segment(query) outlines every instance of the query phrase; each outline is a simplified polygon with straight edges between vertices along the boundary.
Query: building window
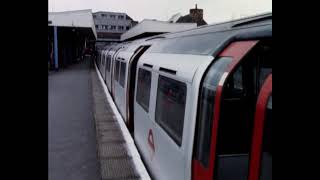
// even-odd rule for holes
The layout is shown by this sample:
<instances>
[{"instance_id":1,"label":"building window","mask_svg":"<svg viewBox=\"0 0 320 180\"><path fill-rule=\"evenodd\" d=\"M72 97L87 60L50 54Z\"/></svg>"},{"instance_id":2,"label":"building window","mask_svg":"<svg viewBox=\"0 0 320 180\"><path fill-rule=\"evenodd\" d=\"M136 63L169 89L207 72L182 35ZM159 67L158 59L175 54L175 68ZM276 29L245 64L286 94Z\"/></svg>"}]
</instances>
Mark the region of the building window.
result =
<instances>
[{"instance_id":1,"label":"building window","mask_svg":"<svg viewBox=\"0 0 320 180\"><path fill-rule=\"evenodd\" d=\"M124 27L122 26L118 26L118 30L124 30Z\"/></svg>"},{"instance_id":2,"label":"building window","mask_svg":"<svg viewBox=\"0 0 320 180\"><path fill-rule=\"evenodd\" d=\"M115 15L110 15L111 20L112 19L115 19Z\"/></svg>"},{"instance_id":3,"label":"building window","mask_svg":"<svg viewBox=\"0 0 320 180\"><path fill-rule=\"evenodd\" d=\"M105 15L106 14L101 14L101 17L104 17Z\"/></svg>"},{"instance_id":4,"label":"building window","mask_svg":"<svg viewBox=\"0 0 320 180\"><path fill-rule=\"evenodd\" d=\"M96 29L99 29L98 25L95 25Z\"/></svg>"},{"instance_id":5,"label":"building window","mask_svg":"<svg viewBox=\"0 0 320 180\"><path fill-rule=\"evenodd\" d=\"M126 30L129 30L131 28L128 26L126 26Z\"/></svg>"},{"instance_id":6,"label":"building window","mask_svg":"<svg viewBox=\"0 0 320 180\"><path fill-rule=\"evenodd\" d=\"M101 25L101 29L107 30L108 28L108 26L106 25Z\"/></svg>"},{"instance_id":7,"label":"building window","mask_svg":"<svg viewBox=\"0 0 320 180\"><path fill-rule=\"evenodd\" d=\"M93 18L96 18L96 15L93 15Z\"/></svg>"},{"instance_id":8,"label":"building window","mask_svg":"<svg viewBox=\"0 0 320 180\"><path fill-rule=\"evenodd\" d=\"M112 30L116 30L116 26L111 26L110 30L111 29Z\"/></svg>"},{"instance_id":9,"label":"building window","mask_svg":"<svg viewBox=\"0 0 320 180\"><path fill-rule=\"evenodd\" d=\"M157 98L156 105L155 120L173 140L178 146L181 146L182 140L184 121L185 112L186 98L187 88L185 83L181 82L159 75L158 83Z\"/></svg>"},{"instance_id":10,"label":"building window","mask_svg":"<svg viewBox=\"0 0 320 180\"><path fill-rule=\"evenodd\" d=\"M117 19L123 20L124 18L125 17L121 15L117 17L119 18Z\"/></svg>"},{"instance_id":11,"label":"building window","mask_svg":"<svg viewBox=\"0 0 320 180\"><path fill-rule=\"evenodd\" d=\"M151 80L151 72L144 69L139 69L138 75L137 88L136 100L139 105L147 112L149 112L149 102L150 98Z\"/></svg>"}]
</instances>

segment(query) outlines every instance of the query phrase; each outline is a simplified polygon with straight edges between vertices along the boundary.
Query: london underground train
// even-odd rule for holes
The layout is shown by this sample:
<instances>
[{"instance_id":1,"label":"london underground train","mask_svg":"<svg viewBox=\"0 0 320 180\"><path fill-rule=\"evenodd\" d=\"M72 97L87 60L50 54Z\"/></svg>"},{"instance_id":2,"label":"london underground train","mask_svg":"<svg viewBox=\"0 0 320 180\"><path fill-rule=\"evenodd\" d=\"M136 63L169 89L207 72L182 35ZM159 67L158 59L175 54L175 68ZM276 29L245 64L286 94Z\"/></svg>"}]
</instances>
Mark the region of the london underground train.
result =
<instances>
[{"instance_id":1,"label":"london underground train","mask_svg":"<svg viewBox=\"0 0 320 180\"><path fill-rule=\"evenodd\" d=\"M99 69L105 79L110 78L110 84L108 88L124 120L132 134L138 149L147 168L153 179L174 180L245 180L272 180L272 142L271 137L272 129L272 14L265 14L234 21L201 27L180 32L164 34L123 44L113 45L101 52L101 56L108 57L110 51L110 66L103 66L100 62ZM105 68L111 74L105 74Z\"/></svg>"}]
</instances>

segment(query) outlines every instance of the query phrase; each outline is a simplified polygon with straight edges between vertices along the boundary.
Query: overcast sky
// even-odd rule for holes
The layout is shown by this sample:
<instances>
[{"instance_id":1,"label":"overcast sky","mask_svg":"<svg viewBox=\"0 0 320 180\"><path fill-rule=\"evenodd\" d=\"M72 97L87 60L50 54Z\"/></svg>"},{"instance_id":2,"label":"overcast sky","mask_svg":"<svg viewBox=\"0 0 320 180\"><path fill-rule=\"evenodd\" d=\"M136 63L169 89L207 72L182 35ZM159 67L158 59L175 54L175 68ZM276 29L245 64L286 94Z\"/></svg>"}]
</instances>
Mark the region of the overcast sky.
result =
<instances>
[{"instance_id":1,"label":"overcast sky","mask_svg":"<svg viewBox=\"0 0 320 180\"><path fill-rule=\"evenodd\" d=\"M198 8L204 9L204 20L209 24L229 20L233 18L237 18L247 16L264 13L265 12L272 12L272 0L49 0L49 12L55 12L72 10L91 9L93 12L100 11L125 12L126 13L135 20L140 21L144 19L154 19L166 21L174 14L179 13L185 15L189 13L189 9L195 7L195 4L198 4Z\"/></svg>"}]
</instances>

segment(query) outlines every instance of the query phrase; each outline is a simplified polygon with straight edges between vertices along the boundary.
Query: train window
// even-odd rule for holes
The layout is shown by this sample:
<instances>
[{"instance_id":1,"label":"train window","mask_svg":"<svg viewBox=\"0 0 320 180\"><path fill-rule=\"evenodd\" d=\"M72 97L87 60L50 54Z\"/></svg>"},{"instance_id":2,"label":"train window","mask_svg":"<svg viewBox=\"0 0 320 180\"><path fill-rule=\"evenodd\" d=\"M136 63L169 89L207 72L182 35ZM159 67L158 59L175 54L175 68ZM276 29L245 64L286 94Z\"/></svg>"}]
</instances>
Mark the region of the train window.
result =
<instances>
[{"instance_id":1,"label":"train window","mask_svg":"<svg viewBox=\"0 0 320 180\"><path fill-rule=\"evenodd\" d=\"M272 129L272 94L269 98L267 107L266 116L263 133L262 153L261 166L261 173L260 180L272 180Z\"/></svg>"},{"instance_id":2,"label":"train window","mask_svg":"<svg viewBox=\"0 0 320 180\"><path fill-rule=\"evenodd\" d=\"M242 67L240 66L236 72L236 73L233 74L234 82L234 89L238 91L238 92L243 91L242 75Z\"/></svg>"},{"instance_id":3,"label":"train window","mask_svg":"<svg viewBox=\"0 0 320 180\"><path fill-rule=\"evenodd\" d=\"M241 96L243 96L245 92L244 86L242 78L243 78L243 74L242 67L241 65L232 75L230 75L228 83L226 83L226 87L224 92L228 98L225 100L229 100L231 101L241 98Z\"/></svg>"},{"instance_id":4,"label":"train window","mask_svg":"<svg viewBox=\"0 0 320 180\"><path fill-rule=\"evenodd\" d=\"M212 124L213 114L215 99L215 95L218 84L221 77L228 65L231 63L232 59L228 57L222 57L215 62L209 69L201 86L201 90L199 100L198 112L197 117L197 129L196 136L195 141L196 139L195 154L195 158L201 162L204 167L208 167L209 157L210 153L211 137Z\"/></svg>"},{"instance_id":5,"label":"train window","mask_svg":"<svg viewBox=\"0 0 320 180\"><path fill-rule=\"evenodd\" d=\"M102 56L102 65L104 65L104 56Z\"/></svg>"},{"instance_id":6,"label":"train window","mask_svg":"<svg viewBox=\"0 0 320 180\"><path fill-rule=\"evenodd\" d=\"M271 49L272 51L271 45L272 45L270 40L266 40L264 41L263 41L256 46L253 51L248 58L255 59L257 60L257 65L253 68L254 72L254 81L256 82L254 91L258 94L262 85L263 85L264 81L268 75L272 73L272 54Z\"/></svg>"},{"instance_id":7,"label":"train window","mask_svg":"<svg viewBox=\"0 0 320 180\"><path fill-rule=\"evenodd\" d=\"M119 81L121 86L124 87L125 81L125 77L126 73L125 75L126 67L126 63L122 62L121 61L120 74L120 81Z\"/></svg>"},{"instance_id":8,"label":"train window","mask_svg":"<svg viewBox=\"0 0 320 180\"><path fill-rule=\"evenodd\" d=\"M110 56L107 56L107 60L106 58L107 62L107 63L106 67L108 72L110 72L110 67L111 63Z\"/></svg>"},{"instance_id":9,"label":"train window","mask_svg":"<svg viewBox=\"0 0 320 180\"><path fill-rule=\"evenodd\" d=\"M119 74L120 62L116 60L115 61L115 80L118 81L119 81Z\"/></svg>"},{"instance_id":10,"label":"train window","mask_svg":"<svg viewBox=\"0 0 320 180\"><path fill-rule=\"evenodd\" d=\"M265 80L268 75L272 73L272 54L271 49L272 51L271 45L271 41L267 41L264 43L260 44L261 48L260 46L261 52L258 54L260 54L259 59L259 70L260 70L258 75L259 79L259 89L260 89Z\"/></svg>"},{"instance_id":11,"label":"train window","mask_svg":"<svg viewBox=\"0 0 320 180\"><path fill-rule=\"evenodd\" d=\"M179 146L181 146L183 131L184 119L186 99L186 84L163 76L159 75L158 84L157 96L156 107L156 114L155 112L156 121L168 134Z\"/></svg>"},{"instance_id":12,"label":"train window","mask_svg":"<svg viewBox=\"0 0 320 180\"><path fill-rule=\"evenodd\" d=\"M109 64L107 64L108 60L108 59L106 55L104 55L105 61L105 67L107 70L107 65Z\"/></svg>"},{"instance_id":13,"label":"train window","mask_svg":"<svg viewBox=\"0 0 320 180\"><path fill-rule=\"evenodd\" d=\"M149 112L149 103L150 97L151 79L151 72L144 69L139 69L138 76L137 91L136 100L139 105L147 112Z\"/></svg>"}]
</instances>

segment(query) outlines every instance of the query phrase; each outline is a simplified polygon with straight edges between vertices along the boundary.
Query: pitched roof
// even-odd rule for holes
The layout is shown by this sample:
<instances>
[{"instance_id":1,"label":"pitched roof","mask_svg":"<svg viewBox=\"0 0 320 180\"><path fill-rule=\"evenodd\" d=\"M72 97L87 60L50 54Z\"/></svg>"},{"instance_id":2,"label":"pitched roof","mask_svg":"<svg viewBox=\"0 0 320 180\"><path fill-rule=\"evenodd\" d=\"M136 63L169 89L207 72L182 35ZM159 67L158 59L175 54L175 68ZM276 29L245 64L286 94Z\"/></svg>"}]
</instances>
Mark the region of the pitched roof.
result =
<instances>
[{"instance_id":1,"label":"pitched roof","mask_svg":"<svg viewBox=\"0 0 320 180\"><path fill-rule=\"evenodd\" d=\"M123 41L140 35L146 33L158 34L163 33L173 32L191 29L194 28L196 28L196 23L170 23L165 21L161 21L145 19L121 35L121 40Z\"/></svg>"},{"instance_id":2,"label":"pitched roof","mask_svg":"<svg viewBox=\"0 0 320 180\"><path fill-rule=\"evenodd\" d=\"M190 22L197 23L197 26L207 25L206 21L205 21L202 19L198 21L196 19L192 18L190 14L183 16L178 19L176 23L183 23Z\"/></svg>"}]
</instances>

